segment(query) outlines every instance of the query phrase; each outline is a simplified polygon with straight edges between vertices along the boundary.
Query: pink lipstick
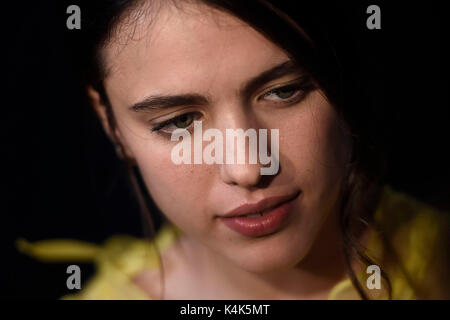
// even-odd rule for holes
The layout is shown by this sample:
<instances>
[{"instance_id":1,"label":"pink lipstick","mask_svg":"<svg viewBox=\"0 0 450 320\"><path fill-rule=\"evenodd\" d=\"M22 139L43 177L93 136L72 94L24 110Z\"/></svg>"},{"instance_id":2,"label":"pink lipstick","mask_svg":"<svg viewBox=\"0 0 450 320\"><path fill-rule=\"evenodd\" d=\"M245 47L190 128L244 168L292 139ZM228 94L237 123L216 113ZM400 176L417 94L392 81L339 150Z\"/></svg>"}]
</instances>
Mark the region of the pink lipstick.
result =
<instances>
[{"instance_id":1,"label":"pink lipstick","mask_svg":"<svg viewBox=\"0 0 450 320\"><path fill-rule=\"evenodd\" d=\"M266 198L254 204L244 204L234 209L219 218L231 229L245 236L252 237L257 237L267 235L275 232L281 229L284 225L294 205L294 201L299 196L300 192L298 192L293 195Z\"/></svg>"}]
</instances>

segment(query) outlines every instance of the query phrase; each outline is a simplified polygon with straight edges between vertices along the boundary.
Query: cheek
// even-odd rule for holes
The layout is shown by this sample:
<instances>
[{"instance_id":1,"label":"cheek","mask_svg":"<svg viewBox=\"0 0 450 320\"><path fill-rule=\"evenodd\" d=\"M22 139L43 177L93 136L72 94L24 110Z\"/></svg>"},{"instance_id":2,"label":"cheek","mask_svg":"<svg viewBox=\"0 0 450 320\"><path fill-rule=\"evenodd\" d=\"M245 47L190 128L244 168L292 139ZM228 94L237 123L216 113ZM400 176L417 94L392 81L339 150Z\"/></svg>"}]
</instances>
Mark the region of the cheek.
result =
<instances>
[{"instance_id":1,"label":"cheek","mask_svg":"<svg viewBox=\"0 0 450 320\"><path fill-rule=\"evenodd\" d=\"M209 169L201 165L191 165L187 164L177 165L172 162L171 157L171 150L174 145L170 142L160 142L152 140L134 144L130 146L146 186L151 196L155 203L168 218L183 229L187 230L202 227L196 224L203 224L205 220L204 203L206 202L207 194L204 190L209 190L208 186L210 181Z\"/></svg>"},{"instance_id":2,"label":"cheek","mask_svg":"<svg viewBox=\"0 0 450 320\"><path fill-rule=\"evenodd\" d=\"M299 224L300 229L313 240L321 225L328 215L336 210L340 192L341 184L345 170L349 147L348 138L340 126L337 115L333 107L318 93L314 93L304 104L300 106L292 116L286 130L287 134L280 149L289 150L289 153L285 154L286 159L285 164L291 167L287 171L292 172L296 184L301 188L303 195L299 210L304 213Z\"/></svg>"},{"instance_id":3,"label":"cheek","mask_svg":"<svg viewBox=\"0 0 450 320\"><path fill-rule=\"evenodd\" d=\"M286 118L291 119L283 129L284 135L280 142L280 150L288 150L282 156L286 159L285 163L293 173L302 189L309 190L319 190L328 186L332 186L341 180L349 151L347 137L341 127L336 113L333 107L316 91L311 94L307 101L297 109L293 111L292 115Z\"/></svg>"}]
</instances>

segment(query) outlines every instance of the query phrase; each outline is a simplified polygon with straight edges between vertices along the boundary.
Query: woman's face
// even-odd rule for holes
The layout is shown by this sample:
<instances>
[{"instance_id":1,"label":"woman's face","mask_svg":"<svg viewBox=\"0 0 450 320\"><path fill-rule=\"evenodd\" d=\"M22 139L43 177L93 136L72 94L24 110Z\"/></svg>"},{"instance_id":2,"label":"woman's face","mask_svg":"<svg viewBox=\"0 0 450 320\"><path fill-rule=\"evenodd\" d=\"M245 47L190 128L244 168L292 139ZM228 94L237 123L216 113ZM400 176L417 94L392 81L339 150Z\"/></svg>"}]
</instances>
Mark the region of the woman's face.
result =
<instances>
[{"instance_id":1,"label":"woman's face","mask_svg":"<svg viewBox=\"0 0 450 320\"><path fill-rule=\"evenodd\" d=\"M308 76L298 68L278 68L267 77L268 71L289 61L288 55L249 26L228 14L199 6L184 7L184 10L163 7L153 17L145 16L153 22L148 25L142 17L133 26L124 24L113 40L104 50L104 57L109 71L104 83L117 123L116 132L129 155L135 159L153 200L167 217L190 237L216 254L249 271L258 272L277 270L295 265L305 257L317 239L323 236L319 231L331 213L336 213L341 181L349 152L344 132L340 126L336 113L319 89L307 87ZM203 130L214 128L219 129L225 138L225 129L279 129L279 171L273 176L260 175L260 164L235 164L175 164L171 159L172 148L180 142L170 140L170 133L177 128L193 129L192 119L202 121ZM297 195L290 203L288 218L278 231L264 236L248 236L229 228L221 216L246 203L255 203L265 198ZM130 108L150 97L152 107ZM167 97L186 95L191 99L171 99ZM186 114L170 124L165 121Z\"/></svg>"}]
</instances>

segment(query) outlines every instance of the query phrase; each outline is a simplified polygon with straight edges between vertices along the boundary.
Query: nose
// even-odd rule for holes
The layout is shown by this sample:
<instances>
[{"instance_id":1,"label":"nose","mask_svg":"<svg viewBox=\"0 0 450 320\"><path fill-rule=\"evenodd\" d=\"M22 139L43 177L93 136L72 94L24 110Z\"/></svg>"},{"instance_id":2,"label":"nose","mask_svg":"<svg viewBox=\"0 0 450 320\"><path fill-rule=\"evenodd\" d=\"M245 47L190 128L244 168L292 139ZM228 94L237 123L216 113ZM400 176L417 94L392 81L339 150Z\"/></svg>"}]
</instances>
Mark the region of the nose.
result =
<instances>
[{"instance_id":1,"label":"nose","mask_svg":"<svg viewBox=\"0 0 450 320\"><path fill-rule=\"evenodd\" d=\"M246 163L244 164L223 164L221 167L221 177L222 181L228 184L240 186L244 188L249 188L259 185L262 178L260 171L261 165L257 164L250 164Z\"/></svg>"},{"instance_id":2,"label":"nose","mask_svg":"<svg viewBox=\"0 0 450 320\"><path fill-rule=\"evenodd\" d=\"M223 182L230 185L234 185L246 188L256 187L262 184L268 177L261 175L261 168L264 166L259 162L258 152L259 144L258 125L254 119L248 114L235 114L233 113L221 119L226 119L221 125L224 135L225 144L224 161L220 166L220 177ZM240 154L246 157L241 157L241 161L238 160ZM234 136L234 134L240 134L241 138ZM257 160L250 161L252 157ZM252 139L253 144L249 143ZM223 126L226 122L227 126Z\"/></svg>"}]
</instances>

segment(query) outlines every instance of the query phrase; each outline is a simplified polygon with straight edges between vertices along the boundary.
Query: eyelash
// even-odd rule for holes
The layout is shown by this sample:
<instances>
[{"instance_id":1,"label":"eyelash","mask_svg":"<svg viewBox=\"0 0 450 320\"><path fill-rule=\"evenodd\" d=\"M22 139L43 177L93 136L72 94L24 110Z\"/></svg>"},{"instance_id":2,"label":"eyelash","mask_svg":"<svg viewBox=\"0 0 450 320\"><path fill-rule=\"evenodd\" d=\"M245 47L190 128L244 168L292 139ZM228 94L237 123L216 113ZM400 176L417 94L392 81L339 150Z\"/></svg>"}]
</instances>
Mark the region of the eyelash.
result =
<instances>
[{"instance_id":1,"label":"eyelash","mask_svg":"<svg viewBox=\"0 0 450 320\"><path fill-rule=\"evenodd\" d=\"M270 103L281 104L279 103L286 104L290 104L298 102L304 99L314 86L312 82L308 79L303 79L298 82L286 85L280 86L270 90L262 95L258 100L263 99L267 97L272 94L276 94L277 92L288 91L295 91L292 96L285 99L281 98L277 101L269 100Z\"/></svg>"},{"instance_id":2,"label":"eyelash","mask_svg":"<svg viewBox=\"0 0 450 320\"><path fill-rule=\"evenodd\" d=\"M164 121L155 126L150 130L153 132L155 132L169 134L172 132L168 132L163 130L162 129L171 124L174 124L176 120L184 116L194 115L197 114L201 114L198 112L190 112L179 115L178 115L170 119ZM184 128L184 129L188 129L191 125L190 123L189 127Z\"/></svg>"},{"instance_id":3,"label":"eyelash","mask_svg":"<svg viewBox=\"0 0 450 320\"><path fill-rule=\"evenodd\" d=\"M279 104L280 103L286 104L290 104L301 101L303 99L313 86L310 81L306 80L306 81L299 82L282 86L272 89L261 96L257 99L259 100L277 92L292 90L296 92L290 97L285 99L281 99L279 102L271 101L271 103ZM174 117L170 119L166 120L151 128L151 131L167 135L171 133L163 130L162 129L169 125L174 124L176 120L181 117L190 115L201 114L198 112L188 112ZM191 127L192 123L187 127L183 129L187 129Z\"/></svg>"}]
</instances>

